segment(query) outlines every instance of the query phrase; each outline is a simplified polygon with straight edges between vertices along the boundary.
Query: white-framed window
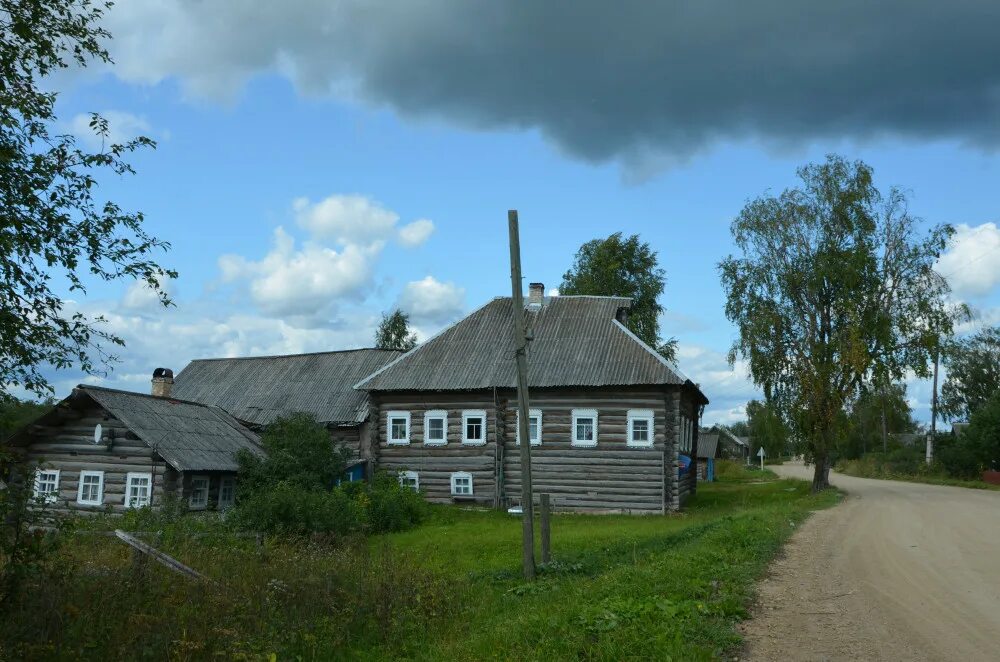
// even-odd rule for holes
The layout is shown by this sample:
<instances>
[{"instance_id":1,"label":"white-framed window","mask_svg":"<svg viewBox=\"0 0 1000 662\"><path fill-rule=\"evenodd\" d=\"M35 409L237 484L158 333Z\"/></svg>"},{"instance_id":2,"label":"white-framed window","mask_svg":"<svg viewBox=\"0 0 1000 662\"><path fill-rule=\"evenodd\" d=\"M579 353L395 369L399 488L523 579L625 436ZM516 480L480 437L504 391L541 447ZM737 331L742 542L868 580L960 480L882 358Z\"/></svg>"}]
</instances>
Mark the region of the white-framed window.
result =
<instances>
[{"instance_id":1,"label":"white-framed window","mask_svg":"<svg viewBox=\"0 0 1000 662\"><path fill-rule=\"evenodd\" d=\"M152 473L129 472L126 478L125 508L138 508L150 505L151 501L152 485Z\"/></svg>"},{"instance_id":2,"label":"white-framed window","mask_svg":"<svg viewBox=\"0 0 1000 662\"><path fill-rule=\"evenodd\" d=\"M640 409L630 409L627 413L627 445L638 447L649 447L653 446L654 438L654 414L653 410Z\"/></svg>"},{"instance_id":3,"label":"white-framed window","mask_svg":"<svg viewBox=\"0 0 1000 662\"><path fill-rule=\"evenodd\" d=\"M78 488L78 494L77 503L84 505L103 505L104 471L81 471Z\"/></svg>"},{"instance_id":4,"label":"white-framed window","mask_svg":"<svg viewBox=\"0 0 1000 662\"><path fill-rule=\"evenodd\" d=\"M218 499L218 508L222 510L233 506L235 502L235 477L231 476L222 476L220 480Z\"/></svg>"},{"instance_id":5,"label":"white-framed window","mask_svg":"<svg viewBox=\"0 0 1000 662\"><path fill-rule=\"evenodd\" d=\"M598 434L598 411L595 409L572 409L572 445L577 446L596 446Z\"/></svg>"},{"instance_id":6,"label":"white-framed window","mask_svg":"<svg viewBox=\"0 0 1000 662\"><path fill-rule=\"evenodd\" d=\"M189 507L193 509L203 509L207 507L208 503L210 481L208 476L200 475L191 476L189 502Z\"/></svg>"},{"instance_id":7,"label":"white-framed window","mask_svg":"<svg viewBox=\"0 0 1000 662\"><path fill-rule=\"evenodd\" d=\"M529 409L529 417L528 422L530 445L541 445L542 423L542 411L539 409ZM520 445L520 410L517 410L516 419L516 441Z\"/></svg>"},{"instance_id":8,"label":"white-framed window","mask_svg":"<svg viewBox=\"0 0 1000 662\"><path fill-rule=\"evenodd\" d=\"M428 410L424 416L424 445L446 445L447 441L447 410Z\"/></svg>"},{"instance_id":9,"label":"white-framed window","mask_svg":"<svg viewBox=\"0 0 1000 662\"><path fill-rule=\"evenodd\" d=\"M419 472L406 470L408 471L400 471L398 475L400 485L402 486L409 487L415 491L419 491Z\"/></svg>"},{"instance_id":10,"label":"white-framed window","mask_svg":"<svg viewBox=\"0 0 1000 662\"><path fill-rule=\"evenodd\" d=\"M54 503L58 498L60 474L60 470L56 469L44 469L38 468L35 475L34 494L35 498L42 499L47 503Z\"/></svg>"},{"instance_id":11,"label":"white-framed window","mask_svg":"<svg viewBox=\"0 0 1000 662\"><path fill-rule=\"evenodd\" d=\"M469 496L473 495L473 477L471 473L465 472L455 472L451 474L451 494L454 496Z\"/></svg>"},{"instance_id":12,"label":"white-framed window","mask_svg":"<svg viewBox=\"0 0 1000 662\"><path fill-rule=\"evenodd\" d=\"M486 432L487 420L485 410L464 410L462 416L463 428L462 441L463 444L477 445L482 445L486 443Z\"/></svg>"},{"instance_id":13,"label":"white-framed window","mask_svg":"<svg viewBox=\"0 0 1000 662\"><path fill-rule=\"evenodd\" d=\"M387 443L395 445L405 445L410 443L410 412L406 411L389 411L387 414Z\"/></svg>"}]
</instances>

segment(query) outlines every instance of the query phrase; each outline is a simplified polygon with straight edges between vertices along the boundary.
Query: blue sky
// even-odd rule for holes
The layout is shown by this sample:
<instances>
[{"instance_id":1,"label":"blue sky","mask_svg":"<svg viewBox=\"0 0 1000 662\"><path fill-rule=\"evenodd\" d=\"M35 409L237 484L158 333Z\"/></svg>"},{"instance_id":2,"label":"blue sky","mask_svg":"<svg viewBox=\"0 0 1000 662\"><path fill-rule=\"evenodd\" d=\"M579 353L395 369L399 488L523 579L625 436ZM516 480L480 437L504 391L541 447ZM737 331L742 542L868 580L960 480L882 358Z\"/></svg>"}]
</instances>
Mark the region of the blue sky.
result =
<instances>
[{"instance_id":1,"label":"blue sky","mask_svg":"<svg viewBox=\"0 0 1000 662\"><path fill-rule=\"evenodd\" d=\"M494 296L509 293L506 209L518 208L521 220L524 276L556 288L580 243L619 231L638 234L657 251L668 276L662 332L680 338L680 366L712 399L705 422L736 420L753 391L740 364L731 371L724 358L735 331L725 318L716 265L732 249L728 226L748 198L795 184L795 168L834 151L872 164L880 186L898 185L911 190L911 211L931 223L965 224L941 270L954 272L955 296L982 310L982 321L995 323L1000 305L1000 212L996 196L1000 159L993 143L959 129L913 131L905 118L876 119L859 127L829 119L823 130L788 133L758 120L737 131L725 117L715 119L710 137L694 122L682 140L653 125L619 140L589 139L602 126L616 126L605 102L562 105L556 119L536 109L495 117L461 93L450 103L447 94L469 83L420 70L427 86L442 85L441 99L393 95L372 84L388 77L373 65L336 53L296 52L294 27L306 30L317 3L293 3L302 13L268 30L266 19L233 7L216 15L279 41L229 44L226 30L209 36L196 4L165 2L146 8L140 2L110 17L116 66L59 79L59 112L67 131L78 130L80 113L105 112L120 137L141 133L158 140L158 148L133 158L137 176L103 180L103 192L125 206L145 212L148 231L173 245L162 261L181 273L170 288L178 306L158 310L146 292L130 283L94 284L78 305L89 313L103 313L129 344L107 379L62 372L53 379L60 397L83 379L143 391L154 366L181 368L192 358L324 350L368 345L380 312L402 304L423 338ZM918 418L927 419L928 385L914 382L910 388ZM314 81L316 68L332 58L351 74ZM515 89L518 94L546 95L545 88ZM576 124L598 127L582 133Z\"/></svg>"}]
</instances>

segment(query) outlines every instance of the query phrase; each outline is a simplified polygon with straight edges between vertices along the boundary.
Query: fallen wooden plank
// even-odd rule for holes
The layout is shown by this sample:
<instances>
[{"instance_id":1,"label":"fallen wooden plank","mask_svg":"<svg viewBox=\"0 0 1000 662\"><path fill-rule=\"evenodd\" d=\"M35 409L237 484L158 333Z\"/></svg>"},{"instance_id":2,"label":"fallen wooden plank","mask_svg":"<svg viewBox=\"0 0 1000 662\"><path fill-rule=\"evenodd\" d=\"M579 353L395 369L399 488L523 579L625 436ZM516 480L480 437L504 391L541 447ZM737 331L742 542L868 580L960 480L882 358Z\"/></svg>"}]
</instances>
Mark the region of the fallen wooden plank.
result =
<instances>
[{"instance_id":1,"label":"fallen wooden plank","mask_svg":"<svg viewBox=\"0 0 1000 662\"><path fill-rule=\"evenodd\" d=\"M134 549L154 559L161 564L174 571L200 581L211 582L212 580L208 578L170 556L156 549L139 539L121 530L115 530L114 535Z\"/></svg>"}]
</instances>

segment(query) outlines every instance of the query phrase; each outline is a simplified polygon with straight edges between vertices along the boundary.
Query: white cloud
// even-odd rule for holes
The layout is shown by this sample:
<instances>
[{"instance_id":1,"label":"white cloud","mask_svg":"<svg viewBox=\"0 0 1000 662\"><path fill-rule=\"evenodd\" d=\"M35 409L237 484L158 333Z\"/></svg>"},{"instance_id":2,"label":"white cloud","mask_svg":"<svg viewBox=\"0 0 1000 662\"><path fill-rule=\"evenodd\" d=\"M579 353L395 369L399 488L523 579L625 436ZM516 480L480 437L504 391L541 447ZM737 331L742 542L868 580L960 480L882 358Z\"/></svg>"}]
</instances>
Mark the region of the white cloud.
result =
<instances>
[{"instance_id":1,"label":"white cloud","mask_svg":"<svg viewBox=\"0 0 1000 662\"><path fill-rule=\"evenodd\" d=\"M731 368L724 353L702 346L683 343L679 344L677 354L679 367L691 380L697 384L710 401L704 413L704 424L709 425L717 423L729 423L745 419L745 406L750 399L759 399L763 396L750 381L748 366L745 361L739 360Z\"/></svg>"},{"instance_id":2,"label":"white cloud","mask_svg":"<svg viewBox=\"0 0 1000 662\"><path fill-rule=\"evenodd\" d=\"M415 323L434 323L441 324L452 320L462 313L464 306L465 289L458 286L451 282L442 283L430 275L421 280L407 283L399 298L398 304L400 308L411 316Z\"/></svg>"},{"instance_id":3,"label":"white cloud","mask_svg":"<svg viewBox=\"0 0 1000 662\"><path fill-rule=\"evenodd\" d=\"M90 125L93 117L88 113L81 113L74 116L69 122L69 131L79 139L87 147L92 150L99 150L112 144L123 144L141 135L151 137L152 129L148 122L143 118L124 111L108 110L99 113L108 123L108 136L104 137L98 135Z\"/></svg>"},{"instance_id":4,"label":"white cloud","mask_svg":"<svg viewBox=\"0 0 1000 662\"><path fill-rule=\"evenodd\" d=\"M306 197L298 198L293 201L293 207L298 225L309 231L313 237L320 239L328 239L340 244L364 244L369 245L383 242L393 235L399 216L376 201L361 195L332 195L316 203L311 203Z\"/></svg>"},{"instance_id":5,"label":"white cloud","mask_svg":"<svg viewBox=\"0 0 1000 662\"><path fill-rule=\"evenodd\" d=\"M123 310L137 312L151 312L163 308L158 295L143 279L132 282L128 287L119 305ZM171 279L163 278L161 282L161 288L169 295L173 295L173 287Z\"/></svg>"},{"instance_id":6,"label":"white cloud","mask_svg":"<svg viewBox=\"0 0 1000 662\"><path fill-rule=\"evenodd\" d=\"M552 297L556 297L560 296L560 293L558 288L550 288L547 293L547 296Z\"/></svg>"},{"instance_id":7,"label":"white cloud","mask_svg":"<svg viewBox=\"0 0 1000 662\"><path fill-rule=\"evenodd\" d=\"M339 251L308 241L300 249L296 249L294 239L280 227L274 232L274 247L261 261L252 261L238 255L223 255L218 259L223 282L240 284L248 287L253 301L266 313L274 315L300 314L306 315L329 308L336 298L349 297L359 301L363 300L372 281L374 260L381 250L381 245L363 246L348 244Z\"/></svg>"},{"instance_id":8,"label":"white cloud","mask_svg":"<svg viewBox=\"0 0 1000 662\"><path fill-rule=\"evenodd\" d=\"M962 297L987 295L1000 283L1000 230L995 223L985 223L978 226L959 224L949 247L940 258L935 269L947 278L955 294Z\"/></svg>"},{"instance_id":9,"label":"white cloud","mask_svg":"<svg viewBox=\"0 0 1000 662\"><path fill-rule=\"evenodd\" d=\"M416 247L422 245L431 235L434 231L435 227L433 221L426 219L419 219L400 228L399 233L399 240L402 245L409 247Z\"/></svg>"}]
</instances>

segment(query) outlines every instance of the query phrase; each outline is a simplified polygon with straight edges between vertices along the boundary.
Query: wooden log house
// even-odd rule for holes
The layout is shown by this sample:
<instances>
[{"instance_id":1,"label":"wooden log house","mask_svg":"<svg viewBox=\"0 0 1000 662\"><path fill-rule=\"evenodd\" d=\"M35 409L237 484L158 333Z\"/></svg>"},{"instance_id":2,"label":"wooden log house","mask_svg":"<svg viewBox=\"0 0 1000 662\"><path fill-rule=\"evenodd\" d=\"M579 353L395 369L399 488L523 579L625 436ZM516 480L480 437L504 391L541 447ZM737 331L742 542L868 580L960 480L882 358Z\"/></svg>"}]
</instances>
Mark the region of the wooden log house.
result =
<instances>
[{"instance_id":1,"label":"wooden log house","mask_svg":"<svg viewBox=\"0 0 1000 662\"><path fill-rule=\"evenodd\" d=\"M542 284L533 283L525 306L531 340L528 350L533 484L535 493L550 492L556 508L567 510L661 513L678 510L694 488L695 466L682 475L679 471L678 454L695 455L700 411L708 401L697 386L625 327L631 299L616 297L576 296L544 297ZM517 416L512 334L512 298L495 299L356 385L371 397L371 438L366 444L375 466L394 472L433 502L475 503L496 508L520 502L520 463L517 447Z\"/></svg>"}]
</instances>

